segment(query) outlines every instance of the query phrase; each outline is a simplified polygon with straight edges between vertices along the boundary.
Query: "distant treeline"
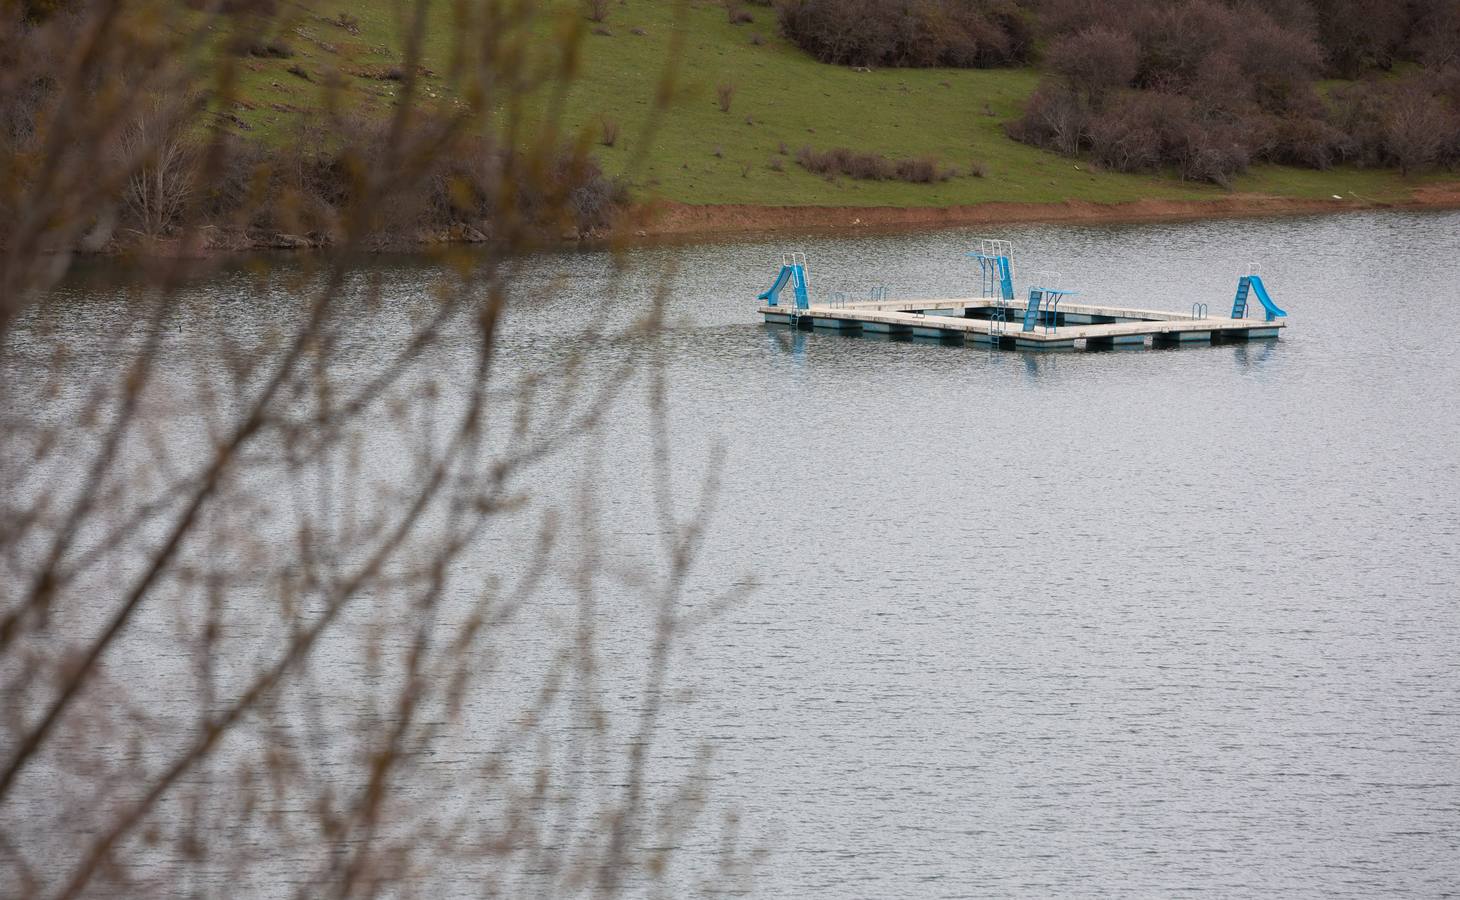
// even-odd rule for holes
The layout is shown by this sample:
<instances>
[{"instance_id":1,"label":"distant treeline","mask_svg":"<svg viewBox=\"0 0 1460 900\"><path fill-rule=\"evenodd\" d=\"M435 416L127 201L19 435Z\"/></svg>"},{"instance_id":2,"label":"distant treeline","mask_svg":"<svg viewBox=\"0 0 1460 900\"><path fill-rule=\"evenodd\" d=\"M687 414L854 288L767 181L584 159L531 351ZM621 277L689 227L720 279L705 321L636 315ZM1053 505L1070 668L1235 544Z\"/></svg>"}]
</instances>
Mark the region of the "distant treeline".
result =
<instances>
[{"instance_id":1,"label":"distant treeline","mask_svg":"<svg viewBox=\"0 0 1460 900\"><path fill-rule=\"evenodd\" d=\"M1253 162L1274 162L1322 169L1341 162L1410 170L1460 164L1460 2L1453 0L1010 0L778 0L780 25L787 37L823 62L859 66L1017 67L1037 60L1048 74L1008 132L1016 139L1071 155L1086 155L1119 171L1175 170L1184 178L1224 183ZM1325 77L1354 81L1323 92L1317 82Z\"/></svg>"}]
</instances>

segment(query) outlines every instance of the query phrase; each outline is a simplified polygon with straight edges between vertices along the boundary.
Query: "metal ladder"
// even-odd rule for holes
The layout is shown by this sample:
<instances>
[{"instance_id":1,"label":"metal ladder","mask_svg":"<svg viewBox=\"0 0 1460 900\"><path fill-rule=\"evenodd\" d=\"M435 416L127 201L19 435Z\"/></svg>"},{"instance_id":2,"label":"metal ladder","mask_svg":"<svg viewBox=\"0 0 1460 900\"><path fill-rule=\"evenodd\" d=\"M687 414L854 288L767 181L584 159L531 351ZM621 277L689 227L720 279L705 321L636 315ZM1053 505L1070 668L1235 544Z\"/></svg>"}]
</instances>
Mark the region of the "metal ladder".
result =
<instances>
[{"instance_id":1,"label":"metal ladder","mask_svg":"<svg viewBox=\"0 0 1460 900\"><path fill-rule=\"evenodd\" d=\"M810 303L809 264L806 252L796 251L788 251L782 253L782 265L791 268L793 284L793 293L798 299L803 296L806 298L808 307Z\"/></svg>"},{"instance_id":2,"label":"metal ladder","mask_svg":"<svg viewBox=\"0 0 1460 900\"><path fill-rule=\"evenodd\" d=\"M1003 337L1007 333L1008 321L1008 303L1001 295L993 298L994 302L990 310L990 348L999 348Z\"/></svg>"}]
</instances>

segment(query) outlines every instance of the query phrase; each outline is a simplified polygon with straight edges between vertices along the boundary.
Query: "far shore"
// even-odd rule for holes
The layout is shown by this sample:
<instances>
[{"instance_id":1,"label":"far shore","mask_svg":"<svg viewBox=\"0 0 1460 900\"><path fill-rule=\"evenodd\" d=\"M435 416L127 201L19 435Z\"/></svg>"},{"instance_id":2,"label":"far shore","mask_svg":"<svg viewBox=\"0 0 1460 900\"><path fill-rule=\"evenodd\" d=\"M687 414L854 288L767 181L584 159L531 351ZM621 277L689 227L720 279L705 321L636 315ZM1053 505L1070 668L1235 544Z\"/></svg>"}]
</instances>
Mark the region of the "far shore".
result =
<instances>
[{"instance_id":1,"label":"far shore","mask_svg":"<svg viewBox=\"0 0 1460 900\"><path fill-rule=\"evenodd\" d=\"M1356 197L1322 199L1240 194L1200 200L1151 199L1108 203L1075 200L1033 203L999 202L939 207L767 206L741 204L687 204L661 200L638 204L625 212L622 223L609 232L581 233L570 231L544 239L541 249L580 247L627 247L668 243L735 239L777 234L840 234L1034 223L1066 224L1073 223L1111 224L1327 214L1379 209L1432 210L1460 209L1460 181L1429 184L1417 188L1406 198L1382 201ZM80 251L88 255L203 259L273 252L328 251L337 247L329 240L282 234L251 235L205 228L192 239L163 239L150 242L106 241ZM400 235L367 247L374 252L409 253L439 247L490 243L492 238L473 228L454 227L447 231Z\"/></svg>"},{"instance_id":2,"label":"far shore","mask_svg":"<svg viewBox=\"0 0 1460 900\"><path fill-rule=\"evenodd\" d=\"M861 230L894 230L1027 223L1130 223L1252 217L1311 215L1371 209L1460 209L1460 181L1421 186L1405 199L1378 201L1354 197L1321 199L1242 194L1199 200L1143 200L1109 203L1071 200L1051 203L992 202L972 205L940 207L891 207L700 205L660 202L639 210L634 236L641 241L675 237L700 238L783 232L843 232Z\"/></svg>"}]
</instances>

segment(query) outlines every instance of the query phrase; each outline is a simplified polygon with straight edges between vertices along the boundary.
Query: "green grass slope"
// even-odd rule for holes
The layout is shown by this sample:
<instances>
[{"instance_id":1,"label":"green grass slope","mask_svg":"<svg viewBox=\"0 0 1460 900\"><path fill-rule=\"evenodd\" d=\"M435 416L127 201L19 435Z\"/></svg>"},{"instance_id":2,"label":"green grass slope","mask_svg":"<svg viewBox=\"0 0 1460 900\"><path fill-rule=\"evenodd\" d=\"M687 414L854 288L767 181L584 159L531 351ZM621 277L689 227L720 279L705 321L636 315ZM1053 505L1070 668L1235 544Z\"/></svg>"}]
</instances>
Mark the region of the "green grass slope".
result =
<instances>
[{"instance_id":1,"label":"green grass slope","mask_svg":"<svg viewBox=\"0 0 1460 900\"><path fill-rule=\"evenodd\" d=\"M1015 202L1181 200L1227 196L1223 189L1165 177L1093 172L1088 164L1032 148L1006 138L1001 125L1016 116L1040 77L1034 70L882 70L866 72L817 63L779 36L771 9L750 6L755 22L731 26L722 4L701 0L683 8L673 0L627 0L613 5L605 25L611 33L584 37L582 67L567 100L563 125L598 137L605 118L619 124L616 145L594 149L607 170L629 178L638 197L701 204L876 206L938 206L996 201ZM336 7L316 2L283 36L296 55L288 59L248 59L242 81L246 102L238 116L257 133L281 137L318 104L319 88L296 74L300 70L317 82L332 70L343 75L347 100L366 115L384 115L397 85L378 76L399 60L400 24L397 7L386 0L362 0ZM1289 197L1325 197L1335 194L1371 201L1400 200L1423 180L1403 180L1394 172L1346 169L1323 172L1260 166L1238 181L1237 191ZM803 171L793 159L802 146L876 152L893 157L934 156L961 173L949 181L930 185L829 179ZM640 146L677 21L685 27L674 98L646 146ZM425 65L440 69L440 39L427 41ZM716 88L734 85L730 111L721 111ZM356 33L331 22L342 11L356 18ZM984 177L968 174L977 162Z\"/></svg>"}]
</instances>

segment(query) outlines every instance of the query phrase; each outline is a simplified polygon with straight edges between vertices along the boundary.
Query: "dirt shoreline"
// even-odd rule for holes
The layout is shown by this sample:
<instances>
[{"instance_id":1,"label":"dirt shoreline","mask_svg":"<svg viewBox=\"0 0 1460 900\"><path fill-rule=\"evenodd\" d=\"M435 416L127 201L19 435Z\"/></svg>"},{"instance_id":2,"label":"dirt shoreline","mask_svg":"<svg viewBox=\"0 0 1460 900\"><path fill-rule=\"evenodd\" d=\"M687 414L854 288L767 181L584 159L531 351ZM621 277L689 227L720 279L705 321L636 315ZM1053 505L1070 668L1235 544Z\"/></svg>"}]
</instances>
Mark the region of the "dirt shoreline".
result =
<instances>
[{"instance_id":1,"label":"dirt shoreline","mask_svg":"<svg viewBox=\"0 0 1460 900\"><path fill-rule=\"evenodd\" d=\"M1113 203L1074 201L1047 203L992 202L983 204L942 207L764 206L740 204L693 205L659 200L631 208L617 226L607 233L563 234L559 239L545 238L540 248L605 247L620 248L678 242L698 242L778 234L843 234L854 231L890 231L1030 223L1124 223L1324 214L1371 209L1460 209L1459 181L1419 187L1406 199L1385 202L1362 199L1308 199L1236 194L1209 200L1143 200ZM249 235L212 228L185 237L130 244L110 240L79 249L82 256L134 256L157 259L207 259L268 253L328 252L339 248L331 241L284 234ZM364 248L367 253L408 253L491 242L475 229L456 229L401 237Z\"/></svg>"},{"instance_id":2,"label":"dirt shoreline","mask_svg":"<svg viewBox=\"0 0 1460 900\"><path fill-rule=\"evenodd\" d=\"M1071 200L1052 203L993 202L974 205L943 207L861 207L722 205L696 205L660 202L638 211L635 236L642 239L714 237L790 231L799 232L840 231L859 229L912 229L1024 223L1121 223L1320 214L1370 209L1460 209L1460 182L1418 187L1408 199L1382 202L1359 199L1310 199L1238 194L1207 200L1144 200L1110 203Z\"/></svg>"}]
</instances>

